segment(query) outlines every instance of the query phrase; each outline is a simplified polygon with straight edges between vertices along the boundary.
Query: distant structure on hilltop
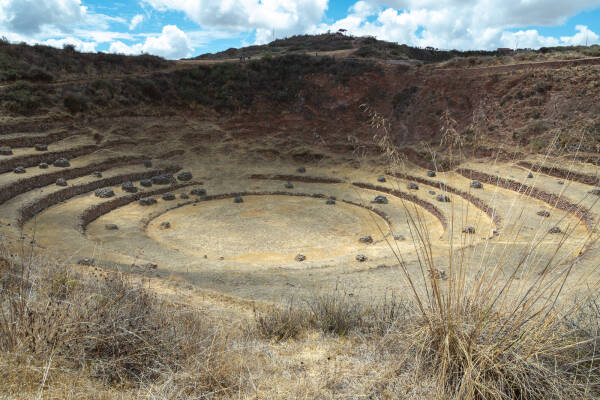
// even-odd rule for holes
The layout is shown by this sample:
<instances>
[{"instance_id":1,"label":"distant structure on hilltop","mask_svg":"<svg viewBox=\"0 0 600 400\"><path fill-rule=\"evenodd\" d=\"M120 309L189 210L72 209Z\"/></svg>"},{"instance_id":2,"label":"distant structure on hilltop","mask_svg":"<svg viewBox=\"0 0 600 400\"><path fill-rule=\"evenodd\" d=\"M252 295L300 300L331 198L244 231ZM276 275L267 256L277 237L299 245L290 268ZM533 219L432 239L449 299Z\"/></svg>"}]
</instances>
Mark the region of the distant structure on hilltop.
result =
<instances>
[{"instance_id":1,"label":"distant structure on hilltop","mask_svg":"<svg viewBox=\"0 0 600 400\"><path fill-rule=\"evenodd\" d=\"M504 54L502 55L508 54L512 54L513 52L513 50L509 48L498 48L497 51L500 54Z\"/></svg>"}]
</instances>

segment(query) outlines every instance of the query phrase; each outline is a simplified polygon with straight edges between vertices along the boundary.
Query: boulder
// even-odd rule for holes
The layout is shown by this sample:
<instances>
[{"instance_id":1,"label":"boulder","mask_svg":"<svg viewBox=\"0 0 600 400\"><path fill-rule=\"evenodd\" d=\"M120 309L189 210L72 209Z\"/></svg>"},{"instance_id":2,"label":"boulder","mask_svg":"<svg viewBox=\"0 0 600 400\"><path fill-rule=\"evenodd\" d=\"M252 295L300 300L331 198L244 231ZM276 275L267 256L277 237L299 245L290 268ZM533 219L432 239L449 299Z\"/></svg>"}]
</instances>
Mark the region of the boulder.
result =
<instances>
[{"instance_id":1,"label":"boulder","mask_svg":"<svg viewBox=\"0 0 600 400\"><path fill-rule=\"evenodd\" d=\"M65 168L70 166L70 163L68 159L64 158L60 158L56 160L55 161L53 164L55 167L60 167Z\"/></svg>"},{"instance_id":2,"label":"boulder","mask_svg":"<svg viewBox=\"0 0 600 400\"><path fill-rule=\"evenodd\" d=\"M417 190L419 189L419 185L413 182L409 182L407 185L408 189L413 190Z\"/></svg>"},{"instance_id":3,"label":"boulder","mask_svg":"<svg viewBox=\"0 0 600 400\"><path fill-rule=\"evenodd\" d=\"M12 149L11 147L5 146L0 146L0 155L5 156L9 156L13 154Z\"/></svg>"},{"instance_id":4,"label":"boulder","mask_svg":"<svg viewBox=\"0 0 600 400\"><path fill-rule=\"evenodd\" d=\"M142 198L139 200L139 204L143 206L148 206L153 205L157 203L157 201L155 198L149 197L144 197L146 198Z\"/></svg>"},{"instance_id":5,"label":"boulder","mask_svg":"<svg viewBox=\"0 0 600 400\"><path fill-rule=\"evenodd\" d=\"M108 230L117 230L119 229L117 225L115 224L105 224L105 229Z\"/></svg>"},{"instance_id":6,"label":"boulder","mask_svg":"<svg viewBox=\"0 0 600 400\"><path fill-rule=\"evenodd\" d=\"M166 221L165 221L161 223L160 222L159 229L163 229L163 230L171 228L171 226L170 222Z\"/></svg>"},{"instance_id":7,"label":"boulder","mask_svg":"<svg viewBox=\"0 0 600 400\"><path fill-rule=\"evenodd\" d=\"M286 189L290 189L294 188L293 184L291 182L287 182L284 186Z\"/></svg>"},{"instance_id":8,"label":"boulder","mask_svg":"<svg viewBox=\"0 0 600 400\"><path fill-rule=\"evenodd\" d=\"M58 178L56 181L56 185L59 186L65 187L69 185L68 184L66 180L62 178Z\"/></svg>"},{"instance_id":9,"label":"boulder","mask_svg":"<svg viewBox=\"0 0 600 400\"><path fill-rule=\"evenodd\" d=\"M373 243L373 239L372 236L368 235L365 236L359 238L359 240L360 243L370 244Z\"/></svg>"},{"instance_id":10,"label":"boulder","mask_svg":"<svg viewBox=\"0 0 600 400\"><path fill-rule=\"evenodd\" d=\"M401 241L405 241L406 239L403 235L399 234L394 234L396 235L393 235L394 240Z\"/></svg>"},{"instance_id":11,"label":"boulder","mask_svg":"<svg viewBox=\"0 0 600 400\"><path fill-rule=\"evenodd\" d=\"M234 203L241 203L243 202L243 198L240 196L236 196L234 199Z\"/></svg>"},{"instance_id":12,"label":"boulder","mask_svg":"<svg viewBox=\"0 0 600 400\"><path fill-rule=\"evenodd\" d=\"M78 265L87 266L94 266L95 264L95 259L93 258L83 258L78 261Z\"/></svg>"},{"instance_id":13,"label":"boulder","mask_svg":"<svg viewBox=\"0 0 600 400\"><path fill-rule=\"evenodd\" d=\"M600 196L600 189L592 189L594 190L590 190L589 193L590 194L598 196Z\"/></svg>"},{"instance_id":14,"label":"boulder","mask_svg":"<svg viewBox=\"0 0 600 400\"><path fill-rule=\"evenodd\" d=\"M327 201L326 199L326 204L329 205L335 205L336 203L336 201L332 199L328 199Z\"/></svg>"},{"instance_id":15,"label":"boulder","mask_svg":"<svg viewBox=\"0 0 600 400\"><path fill-rule=\"evenodd\" d=\"M177 179L181 181L189 181L192 179L192 175L191 173L186 171L187 172L182 172L177 175Z\"/></svg>"},{"instance_id":16,"label":"boulder","mask_svg":"<svg viewBox=\"0 0 600 400\"><path fill-rule=\"evenodd\" d=\"M47 163L43 162L39 164L39 168L42 169L48 169L49 167L49 165Z\"/></svg>"},{"instance_id":17,"label":"boulder","mask_svg":"<svg viewBox=\"0 0 600 400\"><path fill-rule=\"evenodd\" d=\"M462 229L462 233L469 234L475 234L475 228L472 226L467 226Z\"/></svg>"},{"instance_id":18,"label":"boulder","mask_svg":"<svg viewBox=\"0 0 600 400\"><path fill-rule=\"evenodd\" d=\"M385 176L382 175L377 178L378 182L382 182L382 183L386 182L386 180Z\"/></svg>"},{"instance_id":19,"label":"boulder","mask_svg":"<svg viewBox=\"0 0 600 400\"><path fill-rule=\"evenodd\" d=\"M180 196L180 198L185 200L188 199L189 199L189 197L186 193L182 193Z\"/></svg>"},{"instance_id":20,"label":"boulder","mask_svg":"<svg viewBox=\"0 0 600 400\"><path fill-rule=\"evenodd\" d=\"M174 178L172 174L160 174L162 175L158 175L151 178L151 182L154 184L159 185L168 185L174 182Z\"/></svg>"},{"instance_id":21,"label":"boulder","mask_svg":"<svg viewBox=\"0 0 600 400\"><path fill-rule=\"evenodd\" d=\"M557 226L555 226L553 227L549 230L550 235L551 234L558 234L562 233L562 230Z\"/></svg>"},{"instance_id":22,"label":"boulder","mask_svg":"<svg viewBox=\"0 0 600 400\"><path fill-rule=\"evenodd\" d=\"M305 261L306 260L306 256L305 256L301 254L297 254L295 257L295 260L299 262Z\"/></svg>"},{"instance_id":23,"label":"boulder","mask_svg":"<svg viewBox=\"0 0 600 400\"><path fill-rule=\"evenodd\" d=\"M304 173L306 172L306 168L302 166L303 167L299 167L297 170L298 173Z\"/></svg>"},{"instance_id":24,"label":"boulder","mask_svg":"<svg viewBox=\"0 0 600 400\"><path fill-rule=\"evenodd\" d=\"M21 166L19 166L15 168L14 171L15 174L22 174L26 173L26 171L25 167Z\"/></svg>"},{"instance_id":25,"label":"boulder","mask_svg":"<svg viewBox=\"0 0 600 400\"><path fill-rule=\"evenodd\" d=\"M544 217L550 217L550 212L546 210L542 210L535 213L539 216Z\"/></svg>"},{"instance_id":26,"label":"boulder","mask_svg":"<svg viewBox=\"0 0 600 400\"><path fill-rule=\"evenodd\" d=\"M388 204L388 198L382 195L377 195L379 196L376 196L372 202L372 203L379 204Z\"/></svg>"},{"instance_id":27,"label":"boulder","mask_svg":"<svg viewBox=\"0 0 600 400\"><path fill-rule=\"evenodd\" d=\"M358 254L355 258L357 261L362 262L367 261L367 257L366 256L362 254Z\"/></svg>"},{"instance_id":28,"label":"boulder","mask_svg":"<svg viewBox=\"0 0 600 400\"><path fill-rule=\"evenodd\" d=\"M162 199L166 201L172 201L176 199L176 196L174 194L170 193L167 193L162 195Z\"/></svg>"},{"instance_id":29,"label":"boulder","mask_svg":"<svg viewBox=\"0 0 600 400\"><path fill-rule=\"evenodd\" d=\"M129 182L126 182L121 185L121 189L126 192L131 193L135 193L139 190L138 189L132 182L128 181Z\"/></svg>"},{"instance_id":30,"label":"boulder","mask_svg":"<svg viewBox=\"0 0 600 400\"><path fill-rule=\"evenodd\" d=\"M434 177L436 176L436 172L431 170L430 169L427 173L427 176L430 177Z\"/></svg>"},{"instance_id":31,"label":"boulder","mask_svg":"<svg viewBox=\"0 0 600 400\"><path fill-rule=\"evenodd\" d=\"M428 192L430 195L434 195L437 193L435 191L431 190Z\"/></svg>"},{"instance_id":32,"label":"boulder","mask_svg":"<svg viewBox=\"0 0 600 400\"><path fill-rule=\"evenodd\" d=\"M149 179L144 179L140 181L140 185L144 187L151 187L152 185L152 181Z\"/></svg>"},{"instance_id":33,"label":"boulder","mask_svg":"<svg viewBox=\"0 0 600 400\"><path fill-rule=\"evenodd\" d=\"M450 200L449 196L441 194L439 194L436 196L436 200L440 202L450 202Z\"/></svg>"},{"instance_id":34,"label":"boulder","mask_svg":"<svg viewBox=\"0 0 600 400\"><path fill-rule=\"evenodd\" d=\"M35 148L36 151L40 151L41 152L46 151L48 150L48 146L45 144L35 144L34 148Z\"/></svg>"},{"instance_id":35,"label":"boulder","mask_svg":"<svg viewBox=\"0 0 600 400\"><path fill-rule=\"evenodd\" d=\"M564 181L558 181L559 186L560 185L564 185Z\"/></svg>"},{"instance_id":36,"label":"boulder","mask_svg":"<svg viewBox=\"0 0 600 400\"><path fill-rule=\"evenodd\" d=\"M94 171L92 174L93 177L98 178L102 178L102 173L99 171Z\"/></svg>"},{"instance_id":37,"label":"boulder","mask_svg":"<svg viewBox=\"0 0 600 400\"><path fill-rule=\"evenodd\" d=\"M199 188L191 190L190 194L196 196L205 196L206 194L206 190L202 188Z\"/></svg>"},{"instance_id":38,"label":"boulder","mask_svg":"<svg viewBox=\"0 0 600 400\"><path fill-rule=\"evenodd\" d=\"M483 187L483 184L479 181L475 180L473 180L470 185L471 188L480 189L484 188Z\"/></svg>"},{"instance_id":39,"label":"boulder","mask_svg":"<svg viewBox=\"0 0 600 400\"><path fill-rule=\"evenodd\" d=\"M109 188L100 188L94 191L95 196L101 198L110 198L115 196L115 194L113 190Z\"/></svg>"},{"instance_id":40,"label":"boulder","mask_svg":"<svg viewBox=\"0 0 600 400\"><path fill-rule=\"evenodd\" d=\"M527 176L527 178L531 178L530 179L534 177L534 176L530 171Z\"/></svg>"},{"instance_id":41,"label":"boulder","mask_svg":"<svg viewBox=\"0 0 600 400\"><path fill-rule=\"evenodd\" d=\"M312 195L313 198L317 198L321 199L327 197L324 194L316 193Z\"/></svg>"}]
</instances>

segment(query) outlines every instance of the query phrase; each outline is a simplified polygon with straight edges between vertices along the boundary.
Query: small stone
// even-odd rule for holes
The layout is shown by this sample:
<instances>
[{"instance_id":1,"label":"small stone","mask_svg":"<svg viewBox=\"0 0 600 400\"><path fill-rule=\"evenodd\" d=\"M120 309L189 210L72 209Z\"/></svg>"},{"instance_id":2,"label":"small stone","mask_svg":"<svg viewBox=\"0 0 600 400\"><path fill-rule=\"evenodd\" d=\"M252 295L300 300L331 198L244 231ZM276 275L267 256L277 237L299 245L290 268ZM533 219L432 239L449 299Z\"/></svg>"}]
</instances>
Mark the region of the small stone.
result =
<instances>
[{"instance_id":1,"label":"small stone","mask_svg":"<svg viewBox=\"0 0 600 400\"><path fill-rule=\"evenodd\" d=\"M182 193L180 196L180 198L186 200L184 199L189 199L189 197L186 193Z\"/></svg>"},{"instance_id":2,"label":"small stone","mask_svg":"<svg viewBox=\"0 0 600 400\"><path fill-rule=\"evenodd\" d=\"M147 263L143 265L142 268L150 270L153 269L157 269L158 265L155 263Z\"/></svg>"},{"instance_id":3,"label":"small stone","mask_svg":"<svg viewBox=\"0 0 600 400\"><path fill-rule=\"evenodd\" d=\"M483 184L479 181L475 180L473 180L470 185L471 188L480 189L484 188L483 187Z\"/></svg>"},{"instance_id":4,"label":"small stone","mask_svg":"<svg viewBox=\"0 0 600 400\"><path fill-rule=\"evenodd\" d=\"M26 171L25 167L21 166L19 166L15 168L14 171L15 174L22 174L26 173Z\"/></svg>"},{"instance_id":5,"label":"small stone","mask_svg":"<svg viewBox=\"0 0 600 400\"><path fill-rule=\"evenodd\" d=\"M189 172L181 172L181 173L177 175L177 179L181 181L190 181L192 178L192 174Z\"/></svg>"},{"instance_id":6,"label":"small stone","mask_svg":"<svg viewBox=\"0 0 600 400\"><path fill-rule=\"evenodd\" d=\"M166 201L172 201L176 199L176 196L174 194L170 193L167 193L162 195L162 199Z\"/></svg>"},{"instance_id":7,"label":"small stone","mask_svg":"<svg viewBox=\"0 0 600 400\"><path fill-rule=\"evenodd\" d=\"M284 186L286 189L290 189L294 188L293 184L291 182L287 182Z\"/></svg>"},{"instance_id":8,"label":"small stone","mask_svg":"<svg viewBox=\"0 0 600 400\"><path fill-rule=\"evenodd\" d=\"M39 164L39 168L42 169L48 169L49 167L49 165L47 163L43 162Z\"/></svg>"},{"instance_id":9,"label":"small stone","mask_svg":"<svg viewBox=\"0 0 600 400\"><path fill-rule=\"evenodd\" d=\"M407 185L408 189L413 190L417 190L419 189L419 185L415 183L411 182L410 181Z\"/></svg>"},{"instance_id":10,"label":"small stone","mask_svg":"<svg viewBox=\"0 0 600 400\"><path fill-rule=\"evenodd\" d=\"M403 235L397 234L395 235L393 235L394 240L401 241L405 241L406 239Z\"/></svg>"},{"instance_id":11,"label":"small stone","mask_svg":"<svg viewBox=\"0 0 600 400\"><path fill-rule=\"evenodd\" d=\"M550 235L551 234L557 234L562 233L562 230L557 226L555 226L553 227L549 230Z\"/></svg>"},{"instance_id":12,"label":"small stone","mask_svg":"<svg viewBox=\"0 0 600 400\"><path fill-rule=\"evenodd\" d=\"M313 194L312 197L315 198L323 198L327 197L323 194L317 193L315 194Z\"/></svg>"},{"instance_id":13,"label":"small stone","mask_svg":"<svg viewBox=\"0 0 600 400\"><path fill-rule=\"evenodd\" d=\"M378 182L382 182L382 183L386 182L386 180L385 176L382 175L377 178Z\"/></svg>"},{"instance_id":14,"label":"small stone","mask_svg":"<svg viewBox=\"0 0 600 400\"><path fill-rule=\"evenodd\" d=\"M115 196L115 194L113 190L109 188L100 188L94 191L95 196L101 198L110 198Z\"/></svg>"},{"instance_id":15,"label":"small stone","mask_svg":"<svg viewBox=\"0 0 600 400\"><path fill-rule=\"evenodd\" d=\"M462 229L462 233L469 234L475 234L475 228L472 226L467 226Z\"/></svg>"},{"instance_id":16,"label":"small stone","mask_svg":"<svg viewBox=\"0 0 600 400\"><path fill-rule=\"evenodd\" d=\"M600 189L592 189L594 190L590 190L589 193L593 195L600 196Z\"/></svg>"},{"instance_id":17,"label":"small stone","mask_svg":"<svg viewBox=\"0 0 600 400\"><path fill-rule=\"evenodd\" d=\"M99 171L95 171L92 173L92 177L93 176L97 178L102 178L102 173Z\"/></svg>"},{"instance_id":18,"label":"small stone","mask_svg":"<svg viewBox=\"0 0 600 400\"><path fill-rule=\"evenodd\" d=\"M165 221L161 223L160 222L159 229L164 229L162 230L169 229L171 228L171 226L170 222L166 221Z\"/></svg>"},{"instance_id":19,"label":"small stone","mask_svg":"<svg viewBox=\"0 0 600 400\"><path fill-rule=\"evenodd\" d=\"M450 200L449 196L441 194L440 194L436 196L436 200L440 202L450 202Z\"/></svg>"},{"instance_id":20,"label":"small stone","mask_svg":"<svg viewBox=\"0 0 600 400\"><path fill-rule=\"evenodd\" d=\"M430 177L434 177L436 176L436 172L431 170L427 172L427 176Z\"/></svg>"},{"instance_id":21,"label":"small stone","mask_svg":"<svg viewBox=\"0 0 600 400\"><path fill-rule=\"evenodd\" d=\"M160 174L162 175L158 175L151 178L152 183L158 185L166 185L170 184L174 182L174 178L172 174Z\"/></svg>"},{"instance_id":22,"label":"small stone","mask_svg":"<svg viewBox=\"0 0 600 400\"><path fill-rule=\"evenodd\" d=\"M12 148L7 146L0 146L0 155L5 156L9 156L13 154Z\"/></svg>"},{"instance_id":23,"label":"small stone","mask_svg":"<svg viewBox=\"0 0 600 400\"><path fill-rule=\"evenodd\" d=\"M83 258L78 261L78 265L87 266L94 266L95 264L95 259L93 258Z\"/></svg>"},{"instance_id":24,"label":"small stone","mask_svg":"<svg viewBox=\"0 0 600 400\"><path fill-rule=\"evenodd\" d=\"M152 181L149 179L144 179L140 181L140 185L144 187L151 187L152 185Z\"/></svg>"},{"instance_id":25,"label":"small stone","mask_svg":"<svg viewBox=\"0 0 600 400\"><path fill-rule=\"evenodd\" d=\"M557 183L560 185L564 185L564 181L558 181Z\"/></svg>"},{"instance_id":26,"label":"small stone","mask_svg":"<svg viewBox=\"0 0 600 400\"><path fill-rule=\"evenodd\" d=\"M157 203L157 200L154 198L150 197L146 197L139 200L139 204L143 206L148 206L153 205Z\"/></svg>"},{"instance_id":27,"label":"small stone","mask_svg":"<svg viewBox=\"0 0 600 400\"><path fill-rule=\"evenodd\" d=\"M105 229L108 230L117 230L119 229L117 225L115 224L105 224Z\"/></svg>"},{"instance_id":28,"label":"small stone","mask_svg":"<svg viewBox=\"0 0 600 400\"><path fill-rule=\"evenodd\" d=\"M60 158L56 160L55 161L53 164L55 167L60 167L65 168L70 166L70 163L68 159L64 158Z\"/></svg>"},{"instance_id":29,"label":"small stone","mask_svg":"<svg viewBox=\"0 0 600 400\"><path fill-rule=\"evenodd\" d=\"M139 190L138 189L132 182L128 181L129 182L126 182L121 185L121 189L126 192L131 193L135 193Z\"/></svg>"},{"instance_id":30,"label":"small stone","mask_svg":"<svg viewBox=\"0 0 600 400\"><path fill-rule=\"evenodd\" d=\"M535 213L539 216L544 217L550 217L550 212L546 210L542 210Z\"/></svg>"},{"instance_id":31,"label":"small stone","mask_svg":"<svg viewBox=\"0 0 600 400\"><path fill-rule=\"evenodd\" d=\"M236 196L234 199L234 203L243 203L243 198L240 196Z\"/></svg>"},{"instance_id":32,"label":"small stone","mask_svg":"<svg viewBox=\"0 0 600 400\"><path fill-rule=\"evenodd\" d=\"M327 201L326 199L326 204L329 205L335 205L336 203L336 201L332 199L328 199Z\"/></svg>"},{"instance_id":33,"label":"small stone","mask_svg":"<svg viewBox=\"0 0 600 400\"><path fill-rule=\"evenodd\" d=\"M370 244L373 243L373 239L372 236L368 235L365 236L359 238L359 240L360 243Z\"/></svg>"},{"instance_id":34,"label":"small stone","mask_svg":"<svg viewBox=\"0 0 600 400\"><path fill-rule=\"evenodd\" d=\"M366 256L362 254L358 254L355 258L357 261L362 262L367 261L367 257Z\"/></svg>"},{"instance_id":35,"label":"small stone","mask_svg":"<svg viewBox=\"0 0 600 400\"><path fill-rule=\"evenodd\" d=\"M191 190L190 194L196 196L205 196L206 194L206 190L201 188L197 188L199 189L195 189Z\"/></svg>"},{"instance_id":36,"label":"small stone","mask_svg":"<svg viewBox=\"0 0 600 400\"><path fill-rule=\"evenodd\" d=\"M374 198L373 203L378 204L388 204L388 200L385 196L379 195Z\"/></svg>"},{"instance_id":37,"label":"small stone","mask_svg":"<svg viewBox=\"0 0 600 400\"><path fill-rule=\"evenodd\" d=\"M34 148L35 148L36 151L40 151L41 152L46 151L48 150L48 146L45 144L35 144Z\"/></svg>"},{"instance_id":38,"label":"small stone","mask_svg":"<svg viewBox=\"0 0 600 400\"><path fill-rule=\"evenodd\" d=\"M428 192L430 195L434 195L437 193L435 191L431 190Z\"/></svg>"},{"instance_id":39,"label":"small stone","mask_svg":"<svg viewBox=\"0 0 600 400\"><path fill-rule=\"evenodd\" d=\"M527 178L531 178L530 179L534 177L534 176L530 171L527 176Z\"/></svg>"},{"instance_id":40,"label":"small stone","mask_svg":"<svg viewBox=\"0 0 600 400\"><path fill-rule=\"evenodd\" d=\"M305 256L301 254L297 254L295 257L295 260L299 262L305 261L306 260L306 256Z\"/></svg>"},{"instance_id":41,"label":"small stone","mask_svg":"<svg viewBox=\"0 0 600 400\"><path fill-rule=\"evenodd\" d=\"M298 173L304 173L306 172L306 168L304 167L299 167L297 170Z\"/></svg>"},{"instance_id":42,"label":"small stone","mask_svg":"<svg viewBox=\"0 0 600 400\"><path fill-rule=\"evenodd\" d=\"M152 161L150 160L144 160L143 165L147 168L151 168L153 165Z\"/></svg>"},{"instance_id":43,"label":"small stone","mask_svg":"<svg viewBox=\"0 0 600 400\"><path fill-rule=\"evenodd\" d=\"M56 181L56 185L59 186L65 187L69 185L68 184L66 180L62 178L58 178Z\"/></svg>"}]
</instances>

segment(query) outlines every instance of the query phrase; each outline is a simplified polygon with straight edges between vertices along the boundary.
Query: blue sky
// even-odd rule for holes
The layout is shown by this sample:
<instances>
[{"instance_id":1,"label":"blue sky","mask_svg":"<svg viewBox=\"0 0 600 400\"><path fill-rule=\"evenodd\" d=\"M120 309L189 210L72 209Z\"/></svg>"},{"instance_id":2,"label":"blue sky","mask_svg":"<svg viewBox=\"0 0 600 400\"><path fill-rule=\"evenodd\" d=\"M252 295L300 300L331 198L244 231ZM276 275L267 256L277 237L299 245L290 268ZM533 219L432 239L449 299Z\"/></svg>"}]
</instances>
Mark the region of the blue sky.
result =
<instances>
[{"instance_id":1,"label":"blue sky","mask_svg":"<svg viewBox=\"0 0 600 400\"><path fill-rule=\"evenodd\" d=\"M245 45L266 43L273 38L305 33L317 33L344 28L356 36L371 35L386 40L418 46L431 46L447 49L493 49L499 47L532 47L599 43L600 29L600 0L293 0L124 0L113 2L98 0L0 0L0 33L10 40L45 44L60 47L66 43L74 44L81 51L98 51L137 54L143 52L160 55L167 58L183 58Z\"/></svg>"}]
</instances>

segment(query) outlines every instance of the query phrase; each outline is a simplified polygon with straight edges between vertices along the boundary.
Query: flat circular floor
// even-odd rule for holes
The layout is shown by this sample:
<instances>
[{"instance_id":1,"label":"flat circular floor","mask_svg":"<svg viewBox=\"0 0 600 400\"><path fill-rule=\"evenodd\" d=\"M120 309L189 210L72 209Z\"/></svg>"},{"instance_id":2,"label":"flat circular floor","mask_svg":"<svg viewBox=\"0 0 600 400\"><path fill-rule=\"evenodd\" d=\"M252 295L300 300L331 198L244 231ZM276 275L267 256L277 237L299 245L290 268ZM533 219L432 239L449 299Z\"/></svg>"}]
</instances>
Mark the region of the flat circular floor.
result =
<instances>
[{"instance_id":1,"label":"flat circular floor","mask_svg":"<svg viewBox=\"0 0 600 400\"><path fill-rule=\"evenodd\" d=\"M361 236L370 235L376 240L383 239L380 230L387 233L389 229L386 221L378 215L364 208L339 201L334 205L325 205L325 199L288 196L246 196L243 203L234 203L232 198L191 204L168 211L151 221L146 232L149 237L164 246L199 257L206 255L211 258L222 257L232 261L266 263L291 263L299 252L312 261L345 255L366 247L358 241ZM171 225L168 229L161 227L167 222Z\"/></svg>"}]
</instances>

